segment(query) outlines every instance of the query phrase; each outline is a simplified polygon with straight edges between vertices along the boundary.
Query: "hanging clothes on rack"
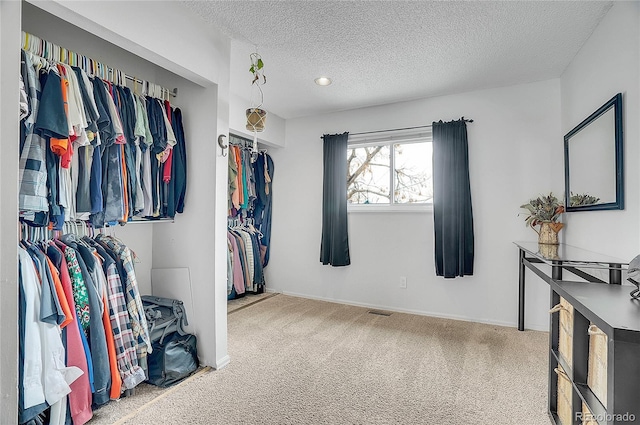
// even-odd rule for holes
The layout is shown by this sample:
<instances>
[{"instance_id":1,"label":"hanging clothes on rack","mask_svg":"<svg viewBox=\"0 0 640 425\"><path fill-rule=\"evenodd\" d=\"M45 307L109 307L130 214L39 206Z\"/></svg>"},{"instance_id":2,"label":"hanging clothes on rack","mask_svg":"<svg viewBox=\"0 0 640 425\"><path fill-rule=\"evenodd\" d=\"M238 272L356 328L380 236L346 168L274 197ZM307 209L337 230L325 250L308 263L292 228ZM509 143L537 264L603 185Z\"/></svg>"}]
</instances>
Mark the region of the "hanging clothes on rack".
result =
<instances>
[{"instance_id":1,"label":"hanging clothes on rack","mask_svg":"<svg viewBox=\"0 0 640 425\"><path fill-rule=\"evenodd\" d=\"M260 239L260 256L264 267L267 266L269 259L271 232L272 206L272 181L274 174L274 162L269 154L261 152L254 163L254 173L256 180L256 191L257 195L254 205L253 216L256 227L262 235Z\"/></svg>"},{"instance_id":2,"label":"hanging clothes on rack","mask_svg":"<svg viewBox=\"0 0 640 425\"><path fill-rule=\"evenodd\" d=\"M265 285L262 262L260 258L260 235L256 228L246 221L242 224L229 227L227 235L228 243L228 253L227 262L229 266L227 287L228 291L228 298L232 299L247 292L260 293L264 292Z\"/></svg>"},{"instance_id":3,"label":"hanging clothes on rack","mask_svg":"<svg viewBox=\"0 0 640 425\"><path fill-rule=\"evenodd\" d=\"M65 222L76 220L90 221L96 229L108 224L125 223L133 218L173 218L184 211L187 184L186 179L187 161L182 111L172 107L167 98L159 99L151 96L170 92L143 81L141 92L137 92L137 79L134 79L134 90L125 86L121 71L113 70L111 80L106 79L104 65L64 50L68 54L55 58L34 41L37 37L24 33L21 70L21 116L19 209L21 220L34 226L49 226L59 231Z\"/></svg>"},{"instance_id":4,"label":"hanging clothes on rack","mask_svg":"<svg viewBox=\"0 0 640 425\"><path fill-rule=\"evenodd\" d=\"M21 424L35 420L49 408L46 418L50 424L66 424L67 402L73 424L85 424L92 416L92 406L97 407L119 397L123 391L133 388L145 380L146 355L152 350L149 340L149 332L137 285L131 250L115 238L104 235L94 237L66 234L57 239L30 240L24 237L19 246L20 317L20 333L19 416ZM31 230L25 229L23 235L35 235Z\"/></svg>"},{"instance_id":5,"label":"hanging clothes on rack","mask_svg":"<svg viewBox=\"0 0 640 425\"><path fill-rule=\"evenodd\" d=\"M271 229L272 183L274 168L273 158L264 151L255 152L250 141L231 134L228 159L229 176L228 181L229 230L228 237L228 290L230 299L244 293L243 287L253 291L264 291L263 269L268 265ZM251 231L247 232L239 224L247 222L248 219L251 223Z\"/></svg>"}]
</instances>

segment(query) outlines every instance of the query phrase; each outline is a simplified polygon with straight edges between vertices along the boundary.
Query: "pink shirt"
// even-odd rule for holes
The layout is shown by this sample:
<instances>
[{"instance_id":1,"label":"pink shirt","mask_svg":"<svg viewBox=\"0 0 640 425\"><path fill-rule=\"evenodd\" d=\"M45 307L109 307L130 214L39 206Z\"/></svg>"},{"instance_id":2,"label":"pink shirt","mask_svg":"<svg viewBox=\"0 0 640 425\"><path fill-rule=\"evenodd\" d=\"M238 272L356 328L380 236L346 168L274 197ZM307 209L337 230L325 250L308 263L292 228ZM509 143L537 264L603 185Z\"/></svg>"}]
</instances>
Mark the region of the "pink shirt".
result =
<instances>
[{"instance_id":1,"label":"pink shirt","mask_svg":"<svg viewBox=\"0 0 640 425\"><path fill-rule=\"evenodd\" d=\"M233 284L235 288L237 294L241 294L245 292L244 273L242 268L239 254L238 249L239 249L235 238L232 234L228 233L228 239L232 245L233 257Z\"/></svg>"},{"instance_id":2,"label":"pink shirt","mask_svg":"<svg viewBox=\"0 0 640 425\"><path fill-rule=\"evenodd\" d=\"M60 278L66 298L73 316L72 321L66 328L67 334L67 366L76 366L82 370L83 374L70 385L72 391L68 396L71 413L74 425L82 425L89 421L92 417L92 408L91 410L92 396L87 363L82 342L75 312L75 304L73 296L71 281L64 256L62 256L62 263L60 267Z\"/></svg>"}]
</instances>

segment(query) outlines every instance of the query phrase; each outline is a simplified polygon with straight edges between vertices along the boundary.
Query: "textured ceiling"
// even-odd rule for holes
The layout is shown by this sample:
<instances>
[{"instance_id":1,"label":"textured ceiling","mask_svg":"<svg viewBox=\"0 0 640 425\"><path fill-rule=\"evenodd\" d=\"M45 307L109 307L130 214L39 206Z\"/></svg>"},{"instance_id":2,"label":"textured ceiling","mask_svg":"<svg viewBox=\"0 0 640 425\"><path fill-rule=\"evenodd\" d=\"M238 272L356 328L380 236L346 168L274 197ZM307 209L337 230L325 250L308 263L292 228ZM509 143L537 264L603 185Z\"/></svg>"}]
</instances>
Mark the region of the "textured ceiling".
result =
<instances>
[{"instance_id":1,"label":"textured ceiling","mask_svg":"<svg viewBox=\"0 0 640 425\"><path fill-rule=\"evenodd\" d=\"M264 61L268 81L264 88L264 107L285 119L341 110L542 80L559 77L611 6L613 2L553 1L493 1L471 2L445 1L290 1L185 1L185 5L203 19L231 37L231 91L246 98L251 96L250 54L257 47ZM320 75L332 77L333 85L318 87L313 80Z\"/></svg>"}]
</instances>

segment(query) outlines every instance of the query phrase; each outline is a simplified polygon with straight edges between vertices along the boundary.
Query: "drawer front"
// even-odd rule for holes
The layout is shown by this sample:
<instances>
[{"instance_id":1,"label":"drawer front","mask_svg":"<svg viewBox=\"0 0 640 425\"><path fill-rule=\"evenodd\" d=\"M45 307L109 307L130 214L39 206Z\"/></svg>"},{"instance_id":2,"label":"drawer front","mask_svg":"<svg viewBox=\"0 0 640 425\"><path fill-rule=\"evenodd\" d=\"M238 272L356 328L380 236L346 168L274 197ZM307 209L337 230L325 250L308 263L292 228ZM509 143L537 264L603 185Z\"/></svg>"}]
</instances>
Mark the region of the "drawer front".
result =
<instances>
[{"instance_id":1,"label":"drawer front","mask_svg":"<svg viewBox=\"0 0 640 425\"><path fill-rule=\"evenodd\" d=\"M573 367L573 335L574 313L574 309L572 305L560 296L559 322L558 351L569 367Z\"/></svg>"},{"instance_id":2,"label":"drawer front","mask_svg":"<svg viewBox=\"0 0 640 425\"><path fill-rule=\"evenodd\" d=\"M569 425L573 424L573 410L572 406L573 388L570 380L566 373L559 364L556 373L558 374L557 409L557 413L562 425Z\"/></svg>"},{"instance_id":3,"label":"drawer front","mask_svg":"<svg viewBox=\"0 0 640 425\"><path fill-rule=\"evenodd\" d=\"M589 351L588 362L587 383L590 388L603 405L607 408L607 356L608 338L606 334L596 326L591 324L589 328Z\"/></svg>"}]
</instances>

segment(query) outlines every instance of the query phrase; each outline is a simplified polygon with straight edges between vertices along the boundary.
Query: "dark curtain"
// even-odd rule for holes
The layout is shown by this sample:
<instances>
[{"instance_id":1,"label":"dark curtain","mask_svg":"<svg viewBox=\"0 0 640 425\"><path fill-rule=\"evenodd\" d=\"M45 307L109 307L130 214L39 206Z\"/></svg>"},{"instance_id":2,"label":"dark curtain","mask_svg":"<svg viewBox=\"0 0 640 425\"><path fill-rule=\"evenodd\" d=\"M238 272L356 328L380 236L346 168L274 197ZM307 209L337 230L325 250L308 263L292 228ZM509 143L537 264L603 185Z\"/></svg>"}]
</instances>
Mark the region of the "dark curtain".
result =
<instances>
[{"instance_id":1,"label":"dark curtain","mask_svg":"<svg viewBox=\"0 0 640 425\"><path fill-rule=\"evenodd\" d=\"M473 274L474 252L474 242L473 219L469 175L468 142L467 138L466 123L463 119L445 123L441 121L432 123L433 141L433 198L435 237L435 255L436 275L451 278Z\"/></svg>"},{"instance_id":2,"label":"dark curtain","mask_svg":"<svg viewBox=\"0 0 640 425\"><path fill-rule=\"evenodd\" d=\"M341 134L323 136L323 196L322 219L322 232L320 260L324 265L329 264L333 266L345 266L350 264L347 222L347 146L348 132Z\"/></svg>"}]
</instances>

